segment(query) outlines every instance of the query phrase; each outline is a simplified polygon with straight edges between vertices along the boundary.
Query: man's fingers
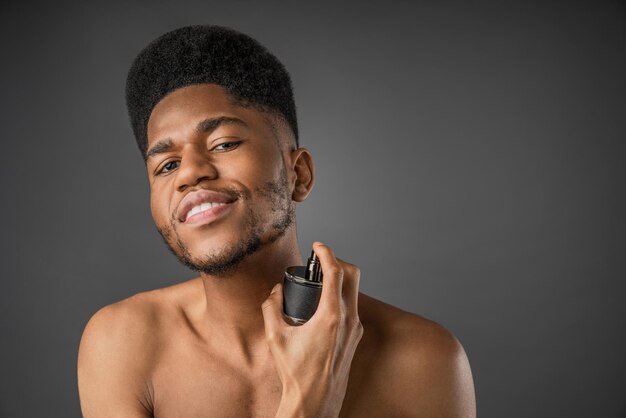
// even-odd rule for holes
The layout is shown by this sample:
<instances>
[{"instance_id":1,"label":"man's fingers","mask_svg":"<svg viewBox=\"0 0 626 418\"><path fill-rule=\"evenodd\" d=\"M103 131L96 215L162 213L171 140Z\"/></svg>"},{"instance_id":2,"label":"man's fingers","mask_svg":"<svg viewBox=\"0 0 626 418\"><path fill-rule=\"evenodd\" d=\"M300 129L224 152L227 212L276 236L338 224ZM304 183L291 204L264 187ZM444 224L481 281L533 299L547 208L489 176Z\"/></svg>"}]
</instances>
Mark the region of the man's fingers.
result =
<instances>
[{"instance_id":1,"label":"man's fingers","mask_svg":"<svg viewBox=\"0 0 626 418\"><path fill-rule=\"evenodd\" d=\"M271 342L276 339L279 334L284 321L283 318L283 286L281 282L278 282L273 288L269 296L262 304L262 312L264 320L266 338Z\"/></svg>"},{"instance_id":2,"label":"man's fingers","mask_svg":"<svg viewBox=\"0 0 626 418\"><path fill-rule=\"evenodd\" d=\"M313 243L313 250L320 260L323 276L322 280L323 284L318 310L327 310L331 312L339 314L341 311L341 303L343 279L343 270L329 247L319 242Z\"/></svg>"},{"instance_id":3,"label":"man's fingers","mask_svg":"<svg viewBox=\"0 0 626 418\"><path fill-rule=\"evenodd\" d=\"M344 272L343 287L343 295L345 296L345 300L348 313L354 317L358 317L358 300L360 277L360 270L357 266L339 259L337 259L342 266Z\"/></svg>"}]
</instances>

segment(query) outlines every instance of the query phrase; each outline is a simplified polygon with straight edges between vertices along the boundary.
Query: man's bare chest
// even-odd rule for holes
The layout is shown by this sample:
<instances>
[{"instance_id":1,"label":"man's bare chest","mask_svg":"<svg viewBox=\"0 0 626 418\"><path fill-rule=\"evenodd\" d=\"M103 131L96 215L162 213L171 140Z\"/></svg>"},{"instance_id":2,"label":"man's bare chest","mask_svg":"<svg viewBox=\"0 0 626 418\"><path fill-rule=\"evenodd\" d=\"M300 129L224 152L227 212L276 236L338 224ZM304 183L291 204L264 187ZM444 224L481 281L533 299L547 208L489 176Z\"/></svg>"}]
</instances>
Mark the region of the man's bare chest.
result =
<instances>
[{"instance_id":1,"label":"man's bare chest","mask_svg":"<svg viewBox=\"0 0 626 418\"><path fill-rule=\"evenodd\" d=\"M232 362L227 353L222 356L211 355L199 348L194 348L192 344L174 344L159 355L151 377L151 384L153 412L155 417L274 417L280 403L282 394L282 384L275 371L272 358L267 358L265 366L253 375ZM357 355L353 361L348 388L340 417L353 417L382 416L378 413L389 412L392 404L385 394L389 381L378 376L373 363Z\"/></svg>"},{"instance_id":2,"label":"man's bare chest","mask_svg":"<svg viewBox=\"0 0 626 418\"><path fill-rule=\"evenodd\" d=\"M222 357L207 354L201 350L188 348L172 348L164 351L155 365L154 371L151 377L152 399L155 417L274 417L281 399L282 385L271 364L262 367L253 375L233 364L226 355Z\"/></svg>"},{"instance_id":3,"label":"man's bare chest","mask_svg":"<svg viewBox=\"0 0 626 418\"><path fill-rule=\"evenodd\" d=\"M152 406L154 417L243 417L274 417L282 398L282 383L277 373L270 353L261 360L258 356L253 362L256 366L250 367L228 346L222 346L216 342L208 349L206 339L202 340L188 328L177 323L159 332L158 354L151 357L155 359L148 378L146 393L150 394L146 403ZM365 337L359 345L352 361L348 385L340 417L352 417L383 416L392 409L399 388L397 368L389 367L387 363L397 357L379 351L376 344Z\"/></svg>"}]
</instances>

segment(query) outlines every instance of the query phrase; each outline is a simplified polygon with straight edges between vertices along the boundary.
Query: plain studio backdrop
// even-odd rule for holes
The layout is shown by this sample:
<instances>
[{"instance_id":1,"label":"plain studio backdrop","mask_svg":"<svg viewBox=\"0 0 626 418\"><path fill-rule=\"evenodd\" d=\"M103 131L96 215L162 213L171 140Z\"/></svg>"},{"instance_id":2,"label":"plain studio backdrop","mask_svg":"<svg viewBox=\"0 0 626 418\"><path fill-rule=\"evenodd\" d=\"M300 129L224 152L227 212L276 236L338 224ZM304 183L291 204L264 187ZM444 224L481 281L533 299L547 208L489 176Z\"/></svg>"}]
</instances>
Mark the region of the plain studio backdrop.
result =
<instances>
[{"instance_id":1,"label":"plain studio backdrop","mask_svg":"<svg viewBox=\"0 0 626 418\"><path fill-rule=\"evenodd\" d=\"M457 336L468 353L476 386L478 414L482 417L626 417L626 318L625 303L626 12L623 2L445 2L306 2L90 2L34 4L3 1L0 7L1 52L1 186L0 417L79 417L76 375L77 348L86 321L101 307L139 292L178 283L195 276L168 252L150 216L147 175L128 122L124 98L125 76L133 58L148 42L167 31L189 24L212 23L231 27L255 37L283 61L293 77L302 145L311 150L316 162L317 182L309 199L297 207L300 248L306 256L314 239L330 244L338 256L362 267L361 290L373 297L441 323Z\"/></svg>"}]
</instances>

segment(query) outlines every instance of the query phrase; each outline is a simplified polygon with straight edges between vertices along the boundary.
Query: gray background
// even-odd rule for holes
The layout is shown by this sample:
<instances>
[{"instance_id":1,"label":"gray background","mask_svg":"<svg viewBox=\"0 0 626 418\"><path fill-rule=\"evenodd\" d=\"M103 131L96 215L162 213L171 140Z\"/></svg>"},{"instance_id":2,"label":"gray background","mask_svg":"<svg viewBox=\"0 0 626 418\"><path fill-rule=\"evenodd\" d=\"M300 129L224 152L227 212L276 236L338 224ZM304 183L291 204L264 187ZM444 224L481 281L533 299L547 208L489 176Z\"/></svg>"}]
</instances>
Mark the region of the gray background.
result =
<instances>
[{"instance_id":1,"label":"gray background","mask_svg":"<svg viewBox=\"0 0 626 418\"><path fill-rule=\"evenodd\" d=\"M298 208L299 242L305 254L314 239L329 243L340 257L362 267L362 292L441 323L457 335L468 353L474 375L480 417L626 417L626 353L624 293L625 264L626 12L622 2L381 2L377 5L321 3L185 2L93 2L35 5L1 2L2 65L0 69L2 160L0 165L2 286L0 292L0 417L79 416L76 377L77 346L85 323L98 308L138 292L180 282L194 276L170 255L157 233L149 213L147 177L127 119L123 95L126 72L136 53L157 35L186 24L213 23L234 27L260 40L287 65L294 82L302 142L315 156L318 178L312 196Z\"/></svg>"}]
</instances>

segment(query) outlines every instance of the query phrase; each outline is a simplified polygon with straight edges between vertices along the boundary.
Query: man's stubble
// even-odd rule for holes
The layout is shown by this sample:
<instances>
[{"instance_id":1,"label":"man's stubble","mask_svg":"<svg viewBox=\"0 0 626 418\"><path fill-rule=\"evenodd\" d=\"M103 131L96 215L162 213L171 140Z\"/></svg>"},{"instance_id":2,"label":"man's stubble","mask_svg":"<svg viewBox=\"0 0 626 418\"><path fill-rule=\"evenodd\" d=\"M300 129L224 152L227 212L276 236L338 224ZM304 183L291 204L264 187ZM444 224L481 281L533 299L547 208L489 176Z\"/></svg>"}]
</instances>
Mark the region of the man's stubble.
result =
<instances>
[{"instance_id":1,"label":"man's stubble","mask_svg":"<svg viewBox=\"0 0 626 418\"><path fill-rule=\"evenodd\" d=\"M277 180L269 181L255 189L256 194L263 198L269 204L272 215L275 220L268 230L264 230L263 220L255 210L251 201L252 193L248 189L241 191L232 191L244 204L246 211L241 238L235 244L225 245L203 256L194 258L186 245L180 238L176 230L175 219L170 219L171 230L163 229L157 225L157 229L169 250L183 264L192 270L212 276L227 276L231 273L249 256L258 251L261 247L272 243L284 235L287 230L295 221L295 205L291 198L284 164ZM262 239L265 232L269 233L266 239Z\"/></svg>"}]
</instances>

